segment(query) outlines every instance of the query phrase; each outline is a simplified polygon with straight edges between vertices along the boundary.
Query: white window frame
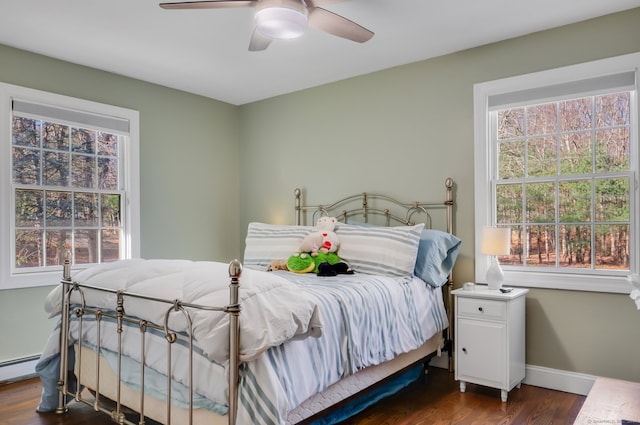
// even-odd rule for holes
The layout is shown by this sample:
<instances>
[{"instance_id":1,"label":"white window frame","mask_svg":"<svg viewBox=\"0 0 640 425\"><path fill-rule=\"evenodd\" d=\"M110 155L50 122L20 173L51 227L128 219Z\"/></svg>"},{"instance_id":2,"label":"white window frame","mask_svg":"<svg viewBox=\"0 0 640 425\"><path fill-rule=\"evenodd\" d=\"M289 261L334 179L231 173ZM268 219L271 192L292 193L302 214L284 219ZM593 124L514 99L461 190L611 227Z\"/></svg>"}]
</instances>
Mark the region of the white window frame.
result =
<instances>
[{"instance_id":1,"label":"white window frame","mask_svg":"<svg viewBox=\"0 0 640 425\"><path fill-rule=\"evenodd\" d=\"M640 264L640 204L640 197L638 193L638 172L640 165L640 145L638 131L640 108L639 93L640 52L606 59L482 83L474 84L474 125L475 201L475 280L479 283L486 283L486 272L491 258L480 253L482 227L493 225L495 221L494 212L495 194L491 182L492 170L496 167L497 153L491 141L490 114L489 101L490 97L531 90L540 90L546 88L614 74L635 71L635 90L630 99L631 104L632 130L630 136L630 168L633 178L631 186L631 247L630 270L626 275L608 276L580 272L575 274L565 273L535 272L510 268L504 271L505 276L504 285L616 293L630 293L632 288L628 279L628 275L637 274Z\"/></svg>"},{"instance_id":2,"label":"white window frame","mask_svg":"<svg viewBox=\"0 0 640 425\"><path fill-rule=\"evenodd\" d=\"M140 213L139 176L139 115L138 111L37 90L4 83L0 83L0 123L0 163L0 197L2 204L0 211L0 290L6 289L36 287L56 284L62 278L62 267L57 271L12 272L15 259L12 255L13 249L12 225L11 221L13 204L11 175L11 130L12 103L14 99L88 113L125 119L129 121L129 132L127 142L123 148L124 158L124 179L123 186L125 192L123 234L123 258L131 258L140 257ZM75 265L73 269L85 269L88 265Z\"/></svg>"}]
</instances>

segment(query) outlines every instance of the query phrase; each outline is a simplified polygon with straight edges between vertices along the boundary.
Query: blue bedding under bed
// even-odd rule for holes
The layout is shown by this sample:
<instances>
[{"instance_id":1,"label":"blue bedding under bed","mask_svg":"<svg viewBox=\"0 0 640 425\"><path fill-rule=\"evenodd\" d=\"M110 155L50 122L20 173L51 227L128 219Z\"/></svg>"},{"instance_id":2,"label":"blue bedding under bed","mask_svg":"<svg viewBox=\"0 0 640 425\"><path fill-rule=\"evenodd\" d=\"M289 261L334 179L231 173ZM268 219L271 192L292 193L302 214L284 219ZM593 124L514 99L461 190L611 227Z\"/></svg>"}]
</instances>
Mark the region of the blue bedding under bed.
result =
<instances>
[{"instance_id":1,"label":"blue bedding under bed","mask_svg":"<svg viewBox=\"0 0 640 425\"><path fill-rule=\"evenodd\" d=\"M346 420L354 416L381 400L397 393L419 379L422 375L423 370L423 366L416 366L403 373L391 379L386 383L347 403L335 411L310 423L310 425L334 425Z\"/></svg>"}]
</instances>

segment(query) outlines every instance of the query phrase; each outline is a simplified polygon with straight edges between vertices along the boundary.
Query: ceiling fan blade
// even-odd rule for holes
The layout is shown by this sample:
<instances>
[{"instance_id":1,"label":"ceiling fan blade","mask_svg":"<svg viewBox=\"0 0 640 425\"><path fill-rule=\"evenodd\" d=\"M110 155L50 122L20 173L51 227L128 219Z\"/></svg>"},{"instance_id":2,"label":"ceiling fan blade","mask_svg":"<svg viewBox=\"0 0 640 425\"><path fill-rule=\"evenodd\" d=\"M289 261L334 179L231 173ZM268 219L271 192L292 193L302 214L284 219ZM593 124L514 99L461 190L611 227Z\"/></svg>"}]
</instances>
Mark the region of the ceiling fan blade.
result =
<instances>
[{"instance_id":1,"label":"ceiling fan blade","mask_svg":"<svg viewBox=\"0 0 640 425\"><path fill-rule=\"evenodd\" d=\"M260 51L264 50L268 47L272 40L271 38L264 35L256 29L254 29L250 42L248 51Z\"/></svg>"},{"instance_id":2,"label":"ceiling fan blade","mask_svg":"<svg viewBox=\"0 0 640 425\"><path fill-rule=\"evenodd\" d=\"M207 0L209 1L181 2L160 3L159 6L164 9L209 9L220 8L243 7L255 6L257 4L257 0Z\"/></svg>"},{"instance_id":3,"label":"ceiling fan blade","mask_svg":"<svg viewBox=\"0 0 640 425\"><path fill-rule=\"evenodd\" d=\"M347 0L305 0L306 5L310 8L313 8L330 4L338 3L346 1Z\"/></svg>"},{"instance_id":4,"label":"ceiling fan blade","mask_svg":"<svg viewBox=\"0 0 640 425\"><path fill-rule=\"evenodd\" d=\"M374 33L371 31L348 19L320 7L317 7L309 10L309 25L339 37L362 43L367 41L373 37Z\"/></svg>"}]
</instances>

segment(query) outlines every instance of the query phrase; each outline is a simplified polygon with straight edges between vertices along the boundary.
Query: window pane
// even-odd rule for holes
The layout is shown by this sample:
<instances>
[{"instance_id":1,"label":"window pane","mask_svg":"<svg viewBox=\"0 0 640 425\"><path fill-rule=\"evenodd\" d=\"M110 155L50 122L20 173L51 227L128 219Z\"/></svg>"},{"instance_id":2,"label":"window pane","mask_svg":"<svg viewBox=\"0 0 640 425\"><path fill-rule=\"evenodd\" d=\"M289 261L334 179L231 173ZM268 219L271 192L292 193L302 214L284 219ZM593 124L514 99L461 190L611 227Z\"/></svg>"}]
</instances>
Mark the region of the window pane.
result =
<instances>
[{"instance_id":1,"label":"window pane","mask_svg":"<svg viewBox=\"0 0 640 425\"><path fill-rule=\"evenodd\" d=\"M86 155L72 155L72 186L79 188L95 188L95 157Z\"/></svg>"},{"instance_id":2,"label":"window pane","mask_svg":"<svg viewBox=\"0 0 640 425\"><path fill-rule=\"evenodd\" d=\"M74 198L75 219L74 223L76 227L86 227L88 226L93 227L98 226L98 194L92 193L75 193Z\"/></svg>"},{"instance_id":3,"label":"window pane","mask_svg":"<svg viewBox=\"0 0 640 425\"><path fill-rule=\"evenodd\" d=\"M592 101L590 97L588 98L575 99L561 102L559 102L560 118L560 131L566 131L590 129L592 126L592 118L593 114L592 107Z\"/></svg>"},{"instance_id":4,"label":"window pane","mask_svg":"<svg viewBox=\"0 0 640 425\"><path fill-rule=\"evenodd\" d=\"M526 261L528 266L555 267L556 256L555 243L555 226L551 225L527 225L527 252Z\"/></svg>"},{"instance_id":5,"label":"window pane","mask_svg":"<svg viewBox=\"0 0 640 425\"><path fill-rule=\"evenodd\" d=\"M91 130L76 128L71 128L71 143L72 151L78 153L95 154L96 132Z\"/></svg>"},{"instance_id":6,"label":"window pane","mask_svg":"<svg viewBox=\"0 0 640 425\"><path fill-rule=\"evenodd\" d=\"M98 179L98 188L105 190L118 190L118 163L117 159L103 158L98 158L98 168L99 172Z\"/></svg>"},{"instance_id":7,"label":"window pane","mask_svg":"<svg viewBox=\"0 0 640 425\"><path fill-rule=\"evenodd\" d=\"M520 137L524 135L524 108L516 108L514 109L509 109L498 111L498 118L497 122L498 138L500 140L516 137Z\"/></svg>"},{"instance_id":8,"label":"window pane","mask_svg":"<svg viewBox=\"0 0 640 425\"><path fill-rule=\"evenodd\" d=\"M101 262L106 262L115 261L119 259L120 247L120 230L102 230L101 235L102 235L101 242Z\"/></svg>"},{"instance_id":9,"label":"window pane","mask_svg":"<svg viewBox=\"0 0 640 425\"><path fill-rule=\"evenodd\" d=\"M15 264L17 268L38 267L42 266L43 262L42 238L43 232L42 230L16 230L15 253L16 253Z\"/></svg>"},{"instance_id":10,"label":"window pane","mask_svg":"<svg viewBox=\"0 0 640 425\"><path fill-rule=\"evenodd\" d=\"M542 138L530 139L528 143L527 156L527 170L529 176L549 176L558 174L557 173L556 141L555 137Z\"/></svg>"},{"instance_id":11,"label":"window pane","mask_svg":"<svg viewBox=\"0 0 640 425\"><path fill-rule=\"evenodd\" d=\"M504 224L517 223L521 223L523 219L522 212L522 184L501 184L496 186L496 199L497 223Z\"/></svg>"},{"instance_id":12,"label":"window pane","mask_svg":"<svg viewBox=\"0 0 640 425\"><path fill-rule=\"evenodd\" d=\"M46 266L63 265L66 258L70 259L69 255L72 244L71 236L72 232L68 229L62 230L47 230L46 235Z\"/></svg>"},{"instance_id":13,"label":"window pane","mask_svg":"<svg viewBox=\"0 0 640 425\"><path fill-rule=\"evenodd\" d=\"M43 227L43 191L39 190L28 190L18 189L15 193L15 213L16 227Z\"/></svg>"},{"instance_id":14,"label":"window pane","mask_svg":"<svg viewBox=\"0 0 640 425\"><path fill-rule=\"evenodd\" d=\"M629 92L628 92L599 96L595 96L596 120L596 128L629 125L630 123L630 96Z\"/></svg>"},{"instance_id":15,"label":"window pane","mask_svg":"<svg viewBox=\"0 0 640 425\"><path fill-rule=\"evenodd\" d=\"M97 263L98 261L97 255L98 239L98 230L74 230L74 248L75 264L82 264Z\"/></svg>"},{"instance_id":16,"label":"window pane","mask_svg":"<svg viewBox=\"0 0 640 425\"><path fill-rule=\"evenodd\" d=\"M71 192L57 191L46 191L46 221L47 227L68 227L72 225L72 196Z\"/></svg>"},{"instance_id":17,"label":"window pane","mask_svg":"<svg viewBox=\"0 0 640 425\"><path fill-rule=\"evenodd\" d=\"M61 186L65 187L68 186L69 178L69 154L60 152L45 152L44 157L43 177L45 185L56 186Z\"/></svg>"},{"instance_id":18,"label":"window pane","mask_svg":"<svg viewBox=\"0 0 640 425\"><path fill-rule=\"evenodd\" d=\"M596 269L603 269L629 270L630 247L629 246L630 238L629 225L596 225L596 256Z\"/></svg>"},{"instance_id":19,"label":"window pane","mask_svg":"<svg viewBox=\"0 0 640 425\"><path fill-rule=\"evenodd\" d=\"M40 184L40 150L35 149L19 148L12 148L13 170L13 182L20 184L30 184L35 185Z\"/></svg>"},{"instance_id":20,"label":"window pane","mask_svg":"<svg viewBox=\"0 0 640 425\"><path fill-rule=\"evenodd\" d=\"M523 239L522 226L517 226L511 226L511 243L510 254L506 256L499 256L499 260L500 264L507 265L523 266Z\"/></svg>"},{"instance_id":21,"label":"window pane","mask_svg":"<svg viewBox=\"0 0 640 425\"><path fill-rule=\"evenodd\" d=\"M629 222L630 218L630 209L629 194L630 190L628 178L619 178L615 179L595 179L596 203L596 221L600 222L613 221Z\"/></svg>"},{"instance_id":22,"label":"window pane","mask_svg":"<svg viewBox=\"0 0 640 425\"><path fill-rule=\"evenodd\" d=\"M560 227L560 241L561 251L560 264L562 267L577 268L591 268L591 227L588 225L564 225Z\"/></svg>"},{"instance_id":23,"label":"window pane","mask_svg":"<svg viewBox=\"0 0 640 425\"><path fill-rule=\"evenodd\" d=\"M616 128L607 130L600 130L596 132L596 172L605 172L629 170L629 128Z\"/></svg>"},{"instance_id":24,"label":"window pane","mask_svg":"<svg viewBox=\"0 0 640 425\"><path fill-rule=\"evenodd\" d=\"M107 156L117 156L118 152L118 136L114 134L102 132L99 131L97 134L98 135L97 146L97 151L98 155Z\"/></svg>"},{"instance_id":25,"label":"window pane","mask_svg":"<svg viewBox=\"0 0 640 425\"><path fill-rule=\"evenodd\" d=\"M526 206L527 222L532 223L555 222L555 185L552 183L529 183L525 185L526 189Z\"/></svg>"},{"instance_id":26,"label":"window pane","mask_svg":"<svg viewBox=\"0 0 640 425\"><path fill-rule=\"evenodd\" d=\"M120 210L121 204L120 200L121 196L117 194L103 194L101 197L101 213L102 227L119 227L121 224L121 217Z\"/></svg>"},{"instance_id":27,"label":"window pane","mask_svg":"<svg viewBox=\"0 0 640 425\"><path fill-rule=\"evenodd\" d=\"M519 178L524 176L524 141L511 141L509 142L502 142L498 144L499 156L498 161L499 165L498 172L498 178L502 179Z\"/></svg>"},{"instance_id":28,"label":"window pane","mask_svg":"<svg viewBox=\"0 0 640 425\"><path fill-rule=\"evenodd\" d=\"M555 103L532 106L527 108L527 135L542 135L555 133L557 128L556 124L557 120L557 111Z\"/></svg>"},{"instance_id":29,"label":"window pane","mask_svg":"<svg viewBox=\"0 0 640 425\"><path fill-rule=\"evenodd\" d=\"M43 147L48 149L68 151L69 147L69 127L65 125L47 122L43 124L44 129L43 134Z\"/></svg>"},{"instance_id":30,"label":"window pane","mask_svg":"<svg viewBox=\"0 0 640 425\"><path fill-rule=\"evenodd\" d=\"M559 222L570 223L591 222L592 198L592 191L591 180L575 180L573 181L565 181L559 182Z\"/></svg>"},{"instance_id":31,"label":"window pane","mask_svg":"<svg viewBox=\"0 0 640 425\"><path fill-rule=\"evenodd\" d=\"M30 147L40 147L40 132L41 122L38 120L14 116L12 123L12 137L14 145Z\"/></svg>"},{"instance_id":32,"label":"window pane","mask_svg":"<svg viewBox=\"0 0 640 425\"><path fill-rule=\"evenodd\" d=\"M591 132L580 132L561 136L560 157L561 157L560 166L560 174L592 174L592 170Z\"/></svg>"}]
</instances>

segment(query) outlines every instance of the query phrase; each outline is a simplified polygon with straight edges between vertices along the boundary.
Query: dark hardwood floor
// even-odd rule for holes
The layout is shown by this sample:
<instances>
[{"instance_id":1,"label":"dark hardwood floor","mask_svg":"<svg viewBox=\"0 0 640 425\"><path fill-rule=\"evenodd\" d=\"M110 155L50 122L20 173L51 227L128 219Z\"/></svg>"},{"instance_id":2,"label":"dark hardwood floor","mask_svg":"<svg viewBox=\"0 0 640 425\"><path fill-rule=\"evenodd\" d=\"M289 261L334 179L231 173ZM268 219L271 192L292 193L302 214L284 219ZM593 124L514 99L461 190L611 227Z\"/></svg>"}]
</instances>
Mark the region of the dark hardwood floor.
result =
<instances>
[{"instance_id":1,"label":"dark hardwood floor","mask_svg":"<svg viewBox=\"0 0 640 425\"><path fill-rule=\"evenodd\" d=\"M508 403L501 403L499 390L468 384L466 393L460 393L452 374L443 369L431 368L428 383L415 382L402 391L380 402L343 423L345 425L391 425L500 424L504 425L511 424L559 425L572 424L586 397L525 385L510 392ZM40 414L34 412L42 390L38 378L0 386L0 425L77 425L81 424L100 425L110 425L114 423L109 416L95 412L89 407L81 403L70 403L68 413L60 415L54 413ZM155 423L147 420L148 425Z\"/></svg>"}]
</instances>

